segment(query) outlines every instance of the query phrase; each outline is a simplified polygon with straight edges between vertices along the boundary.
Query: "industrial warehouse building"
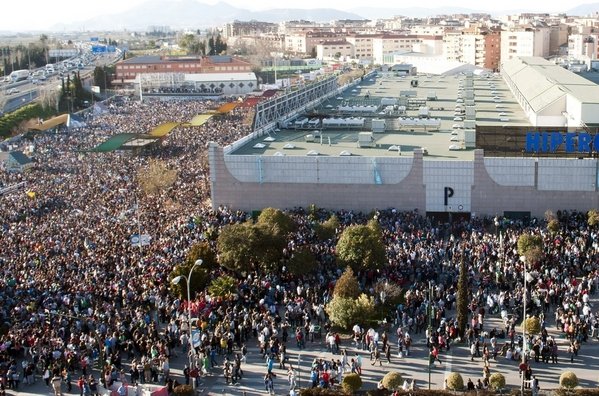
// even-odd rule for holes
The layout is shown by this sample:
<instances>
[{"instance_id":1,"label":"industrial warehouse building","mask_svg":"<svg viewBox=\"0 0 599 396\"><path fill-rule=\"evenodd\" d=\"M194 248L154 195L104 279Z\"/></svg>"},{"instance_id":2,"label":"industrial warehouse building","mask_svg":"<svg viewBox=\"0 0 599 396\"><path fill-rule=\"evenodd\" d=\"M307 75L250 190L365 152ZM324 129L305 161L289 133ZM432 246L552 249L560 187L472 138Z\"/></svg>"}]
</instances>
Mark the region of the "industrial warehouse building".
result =
<instances>
[{"instance_id":1,"label":"industrial warehouse building","mask_svg":"<svg viewBox=\"0 0 599 396\"><path fill-rule=\"evenodd\" d=\"M592 95L596 87L541 59L527 58L512 60L502 68L502 74L476 74L400 76L392 72L374 72L344 87L338 87L335 78L329 78L257 106L253 134L227 147L211 144L209 149L213 206L224 205L250 211L270 207L289 208L314 204L323 208L369 211L375 208L394 208L398 210L414 210L441 217L483 215L503 215L513 217L540 216L547 210L587 210L599 206L597 185L599 181L597 123L595 119L599 112L589 110L599 105L599 95Z\"/></svg>"}]
</instances>

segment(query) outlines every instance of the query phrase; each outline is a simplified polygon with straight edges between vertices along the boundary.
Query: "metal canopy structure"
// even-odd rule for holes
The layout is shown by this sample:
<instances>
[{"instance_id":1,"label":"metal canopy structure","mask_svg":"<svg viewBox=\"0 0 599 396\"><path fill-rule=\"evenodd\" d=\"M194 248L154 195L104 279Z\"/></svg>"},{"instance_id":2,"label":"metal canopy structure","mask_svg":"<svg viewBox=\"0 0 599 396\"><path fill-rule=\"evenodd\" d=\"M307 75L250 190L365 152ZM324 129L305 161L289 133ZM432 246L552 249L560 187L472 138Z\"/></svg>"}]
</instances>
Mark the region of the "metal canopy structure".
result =
<instances>
[{"instance_id":1,"label":"metal canopy structure","mask_svg":"<svg viewBox=\"0 0 599 396\"><path fill-rule=\"evenodd\" d=\"M278 97L257 104L254 125L254 131L266 126L271 123L285 119L295 111L301 111L302 108L311 102L320 99L325 99L331 94L335 92L338 87L336 76L332 76L323 80L300 89Z\"/></svg>"}]
</instances>

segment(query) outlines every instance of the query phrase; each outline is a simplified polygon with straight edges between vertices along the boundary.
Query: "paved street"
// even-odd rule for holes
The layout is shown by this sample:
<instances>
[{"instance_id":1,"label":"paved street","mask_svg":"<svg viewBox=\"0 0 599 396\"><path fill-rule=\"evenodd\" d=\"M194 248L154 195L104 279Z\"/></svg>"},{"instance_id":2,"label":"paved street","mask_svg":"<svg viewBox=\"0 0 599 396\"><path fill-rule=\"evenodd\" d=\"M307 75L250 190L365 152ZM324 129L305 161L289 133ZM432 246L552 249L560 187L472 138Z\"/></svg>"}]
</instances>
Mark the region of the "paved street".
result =
<instances>
[{"instance_id":1,"label":"paved street","mask_svg":"<svg viewBox=\"0 0 599 396\"><path fill-rule=\"evenodd\" d=\"M374 366L370 364L368 351L360 351L346 342L341 345L347 349L349 358L354 357L356 352L361 353L363 360L363 374L364 388L374 388L379 380L389 371L399 371L408 379L415 379L418 388L428 388L428 353L423 334L412 334L414 341L410 357L398 358L394 328L390 338L393 348L392 363L383 362L382 366ZM557 365L531 362L533 373L539 379L542 390L557 388L559 376L565 370L575 371L582 387L599 387L598 361L599 357L599 341L593 340L583 344L579 355L572 364L566 357L567 341L551 326L549 333L559 340L559 361ZM221 368L216 367L211 375L203 379L200 394L209 395L254 395L265 394L262 377L266 372L266 365L259 352L254 339L248 343L249 350L247 364L243 364L244 378L236 385L226 385ZM468 348L464 345L452 345L450 352L445 352L440 356L442 364L437 363L431 370L431 389L441 389L446 374L453 371L461 373L465 382L470 378L475 382L482 377L482 360L478 358L471 362ZM310 365L314 358L330 359L333 355L328 352L323 339L313 342L307 341L305 350L298 351L293 342L288 343L289 362L295 368L299 368L297 380L300 386L308 386ZM519 388L518 363L499 356L497 362L491 361L491 373L499 372L505 375L508 387ZM29 395L52 394L39 377L34 385L20 385L19 392L8 391L7 394L18 395ZM275 366L275 391L277 395L285 395L288 391L287 371ZM171 362L171 370L179 381L183 381L182 369L187 360L180 354L180 348L176 357ZM497 314L486 320L485 329L502 328L502 322ZM79 394L78 388L73 384L72 392L68 393L65 388L65 394ZM223 358L219 357L218 362L222 362ZM596 298L592 305L597 304Z\"/></svg>"}]
</instances>

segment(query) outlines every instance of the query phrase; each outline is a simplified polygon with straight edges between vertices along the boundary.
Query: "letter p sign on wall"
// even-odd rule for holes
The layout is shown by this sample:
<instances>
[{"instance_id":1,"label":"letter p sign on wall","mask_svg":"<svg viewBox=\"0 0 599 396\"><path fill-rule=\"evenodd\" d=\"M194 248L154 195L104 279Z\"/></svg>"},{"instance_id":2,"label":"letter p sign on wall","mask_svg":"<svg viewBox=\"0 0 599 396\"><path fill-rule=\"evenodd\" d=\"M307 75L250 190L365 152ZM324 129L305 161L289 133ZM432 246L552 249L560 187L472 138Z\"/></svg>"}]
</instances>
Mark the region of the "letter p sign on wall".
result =
<instances>
[{"instance_id":1,"label":"letter p sign on wall","mask_svg":"<svg viewBox=\"0 0 599 396\"><path fill-rule=\"evenodd\" d=\"M447 206L448 204L448 199L454 195L454 191L453 188L449 187L444 187L444 205Z\"/></svg>"}]
</instances>

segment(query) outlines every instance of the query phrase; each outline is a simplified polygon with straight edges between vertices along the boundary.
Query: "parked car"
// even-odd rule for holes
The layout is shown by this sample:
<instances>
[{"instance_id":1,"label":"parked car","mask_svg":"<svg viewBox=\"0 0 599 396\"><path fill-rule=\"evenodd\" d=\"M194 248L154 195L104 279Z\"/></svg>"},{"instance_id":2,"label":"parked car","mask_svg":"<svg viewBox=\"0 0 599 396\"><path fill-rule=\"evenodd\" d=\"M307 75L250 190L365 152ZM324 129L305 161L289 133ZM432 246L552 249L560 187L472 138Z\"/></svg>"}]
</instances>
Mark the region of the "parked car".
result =
<instances>
[{"instance_id":1,"label":"parked car","mask_svg":"<svg viewBox=\"0 0 599 396\"><path fill-rule=\"evenodd\" d=\"M19 91L19 90L15 88L11 88L6 91L7 95L14 94L14 93L18 93Z\"/></svg>"}]
</instances>

